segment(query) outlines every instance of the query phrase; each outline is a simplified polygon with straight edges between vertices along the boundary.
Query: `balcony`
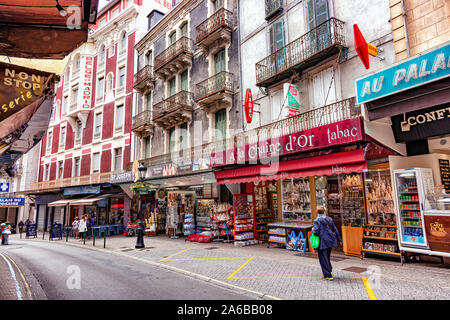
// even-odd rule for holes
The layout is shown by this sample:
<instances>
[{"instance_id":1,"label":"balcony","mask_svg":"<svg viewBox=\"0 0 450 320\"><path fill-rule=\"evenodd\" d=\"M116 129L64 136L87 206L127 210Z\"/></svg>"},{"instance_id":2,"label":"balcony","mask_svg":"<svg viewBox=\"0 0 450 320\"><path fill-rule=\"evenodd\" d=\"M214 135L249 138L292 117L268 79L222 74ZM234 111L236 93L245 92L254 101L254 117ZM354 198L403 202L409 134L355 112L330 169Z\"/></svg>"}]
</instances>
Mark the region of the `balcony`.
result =
<instances>
[{"instance_id":1,"label":"balcony","mask_svg":"<svg viewBox=\"0 0 450 320\"><path fill-rule=\"evenodd\" d=\"M79 103L75 102L71 104L69 108L69 113L70 113L76 110L78 105L78 104Z\"/></svg>"},{"instance_id":2,"label":"balcony","mask_svg":"<svg viewBox=\"0 0 450 320\"><path fill-rule=\"evenodd\" d=\"M181 37L180 39L171 45L160 54L155 57L154 62L154 73L164 81L166 81L168 77L170 77L178 73L182 70L192 65L192 59L193 53L191 43L191 39L185 37Z\"/></svg>"},{"instance_id":3,"label":"balcony","mask_svg":"<svg viewBox=\"0 0 450 320\"><path fill-rule=\"evenodd\" d=\"M140 137L144 137L153 135L154 123L153 125L152 118L152 114L150 110L146 110L136 115L132 118L132 125L131 129L136 135Z\"/></svg>"},{"instance_id":4,"label":"balcony","mask_svg":"<svg viewBox=\"0 0 450 320\"><path fill-rule=\"evenodd\" d=\"M283 11L283 0L265 0L265 12L266 16L265 19L268 20L269 20L280 12Z\"/></svg>"},{"instance_id":5,"label":"balcony","mask_svg":"<svg viewBox=\"0 0 450 320\"><path fill-rule=\"evenodd\" d=\"M291 77L295 72L299 73L303 70L316 64L322 60L333 56L342 50L341 59L346 57L347 49L345 46L344 28L344 22L335 18L331 18L314 29L288 44L284 47L257 63L256 64L256 82L258 86L267 87L270 85Z\"/></svg>"},{"instance_id":6,"label":"balcony","mask_svg":"<svg viewBox=\"0 0 450 320\"><path fill-rule=\"evenodd\" d=\"M161 101L153 106L153 115L152 113L153 122L160 127L165 129L182 124L191 120L194 102L192 93L185 91L180 91L180 92L168 98Z\"/></svg>"},{"instance_id":7,"label":"balcony","mask_svg":"<svg viewBox=\"0 0 450 320\"><path fill-rule=\"evenodd\" d=\"M138 71L134 76L134 80L133 87L137 90L142 94L146 94L150 91L154 89L154 84L155 80L153 72L153 67L149 65L147 65Z\"/></svg>"},{"instance_id":8,"label":"balcony","mask_svg":"<svg viewBox=\"0 0 450 320\"><path fill-rule=\"evenodd\" d=\"M226 107L232 104L232 99L234 91L234 77L232 73L227 72L223 71L203 81L196 85L195 96L195 100L199 105L205 112L215 112L216 107Z\"/></svg>"},{"instance_id":9,"label":"balcony","mask_svg":"<svg viewBox=\"0 0 450 320\"><path fill-rule=\"evenodd\" d=\"M233 18L233 13L225 8L221 8L215 13L210 17L200 24L196 29L196 45L200 47L204 53L204 54L208 54L211 48L216 47L221 47L231 42L231 34L233 30L234 25Z\"/></svg>"}]
</instances>

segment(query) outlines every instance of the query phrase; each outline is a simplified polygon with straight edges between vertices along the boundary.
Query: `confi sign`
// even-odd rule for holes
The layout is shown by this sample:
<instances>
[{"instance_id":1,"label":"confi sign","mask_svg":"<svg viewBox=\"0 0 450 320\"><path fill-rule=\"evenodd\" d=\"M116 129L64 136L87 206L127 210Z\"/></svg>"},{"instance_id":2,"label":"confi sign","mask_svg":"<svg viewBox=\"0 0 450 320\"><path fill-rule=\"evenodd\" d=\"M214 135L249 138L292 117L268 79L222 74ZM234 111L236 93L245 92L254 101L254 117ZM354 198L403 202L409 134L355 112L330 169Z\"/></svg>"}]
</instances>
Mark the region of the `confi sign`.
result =
<instances>
[{"instance_id":1,"label":"confi sign","mask_svg":"<svg viewBox=\"0 0 450 320\"><path fill-rule=\"evenodd\" d=\"M396 142L404 142L418 140L440 135L450 134L450 104L446 104L433 107L391 117L393 131Z\"/></svg>"},{"instance_id":2,"label":"confi sign","mask_svg":"<svg viewBox=\"0 0 450 320\"><path fill-rule=\"evenodd\" d=\"M357 103L365 103L428 83L442 79L450 76L450 43L439 48L401 62L382 70L365 77L358 79L355 84L356 88Z\"/></svg>"}]
</instances>

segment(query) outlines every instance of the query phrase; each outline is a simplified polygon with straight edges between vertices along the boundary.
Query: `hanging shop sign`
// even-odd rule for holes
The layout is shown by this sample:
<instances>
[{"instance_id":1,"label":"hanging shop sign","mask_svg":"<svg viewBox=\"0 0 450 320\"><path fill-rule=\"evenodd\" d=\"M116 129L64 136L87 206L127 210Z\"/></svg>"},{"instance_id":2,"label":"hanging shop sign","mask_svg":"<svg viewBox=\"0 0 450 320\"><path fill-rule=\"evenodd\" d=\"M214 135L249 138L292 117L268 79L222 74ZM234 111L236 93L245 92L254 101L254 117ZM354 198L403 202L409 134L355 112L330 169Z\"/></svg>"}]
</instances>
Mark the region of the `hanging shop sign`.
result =
<instances>
[{"instance_id":1,"label":"hanging shop sign","mask_svg":"<svg viewBox=\"0 0 450 320\"><path fill-rule=\"evenodd\" d=\"M244 107L246 119L247 123L251 123L253 118L254 105L252 95L251 89L248 88L246 91L246 94Z\"/></svg>"},{"instance_id":2,"label":"hanging shop sign","mask_svg":"<svg viewBox=\"0 0 450 320\"><path fill-rule=\"evenodd\" d=\"M362 119L358 117L302 131L286 135L276 138L272 138L255 143L236 147L237 148L211 154L211 163L213 167L234 164L242 164L248 162L255 162L262 159L272 158L295 153L300 152L346 144L362 140L363 136L363 132ZM271 136L265 134L260 130L260 136Z\"/></svg>"},{"instance_id":3,"label":"hanging shop sign","mask_svg":"<svg viewBox=\"0 0 450 320\"><path fill-rule=\"evenodd\" d=\"M286 100L286 107L288 111L288 116L292 116L299 115L300 113L300 96L299 87L295 85L287 83L285 83L283 87L284 89L284 96Z\"/></svg>"},{"instance_id":4,"label":"hanging shop sign","mask_svg":"<svg viewBox=\"0 0 450 320\"><path fill-rule=\"evenodd\" d=\"M0 198L0 207L20 206L24 206L25 204L25 198Z\"/></svg>"},{"instance_id":5,"label":"hanging shop sign","mask_svg":"<svg viewBox=\"0 0 450 320\"><path fill-rule=\"evenodd\" d=\"M435 136L444 135L450 133L450 103L429 108L398 115L391 117L392 126L394 137L396 142L404 142L413 141Z\"/></svg>"},{"instance_id":6,"label":"hanging shop sign","mask_svg":"<svg viewBox=\"0 0 450 320\"><path fill-rule=\"evenodd\" d=\"M100 192L100 186L83 186L79 187L74 187L64 188L63 193L65 195L69 195L88 194L99 194Z\"/></svg>"},{"instance_id":7,"label":"hanging shop sign","mask_svg":"<svg viewBox=\"0 0 450 320\"><path fill-rule=\"evenodd\" d=\"M376 56L378 52L377 47L367 42L363 36L356 23L353 26L354 34L355 48L362 62L366 69L369 69L370 67L369 59L369 55Z\"/></svg>"},{"instance_id":8,"label":"hanging shop sign","mask_svg":"<svg viewBox=\"0 0 450 320\"><path fill-rule=\"evenodd\" d=\"M355 84L356 90L357 103L365 103L403 91L448 77L450 74L450 43L439 48L395 64L387 68L357 80Z\"/></svg>"},{"instance_id":9,"label":"hanging shop sign","mask_svg":"<svg viewBox=\"0 0 450 320\"><path fill-rule=\"evenodd\" d=\"M81 89L82 97L81 102L82 100L82 109L91 109L92 101L92 84L93 64L94 58L90 56L86 56L84 59L83 80L82 78L81 84L82 88Z\"/></svg>"}]
</instances>

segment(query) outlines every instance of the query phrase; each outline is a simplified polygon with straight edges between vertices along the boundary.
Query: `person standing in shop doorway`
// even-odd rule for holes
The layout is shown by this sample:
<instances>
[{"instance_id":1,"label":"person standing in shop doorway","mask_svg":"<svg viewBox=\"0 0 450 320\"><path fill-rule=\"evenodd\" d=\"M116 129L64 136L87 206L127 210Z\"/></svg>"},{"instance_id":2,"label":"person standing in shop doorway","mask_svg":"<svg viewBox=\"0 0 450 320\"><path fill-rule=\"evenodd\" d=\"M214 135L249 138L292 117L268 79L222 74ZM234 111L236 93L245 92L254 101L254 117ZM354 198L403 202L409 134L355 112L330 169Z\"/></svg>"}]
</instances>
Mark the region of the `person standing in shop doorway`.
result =
<instances>
[{"instance_id":1,"label":"person standing in shop doorway","mask_svg":"<svg viewBox=\"0 0 450 320\"><path fill-rule=\"evenodd\" d=\"M318 213L318 217L314 220L313 226L312 233L320 238L319 243L318 256L323 275L325 280L332 280L334 279L332 275L331 254L332 248L338 247L338 246L342 241L341 237L332 219L325 214L326 210L322 205L317 208Z\"/></svg>"}]
</instances>

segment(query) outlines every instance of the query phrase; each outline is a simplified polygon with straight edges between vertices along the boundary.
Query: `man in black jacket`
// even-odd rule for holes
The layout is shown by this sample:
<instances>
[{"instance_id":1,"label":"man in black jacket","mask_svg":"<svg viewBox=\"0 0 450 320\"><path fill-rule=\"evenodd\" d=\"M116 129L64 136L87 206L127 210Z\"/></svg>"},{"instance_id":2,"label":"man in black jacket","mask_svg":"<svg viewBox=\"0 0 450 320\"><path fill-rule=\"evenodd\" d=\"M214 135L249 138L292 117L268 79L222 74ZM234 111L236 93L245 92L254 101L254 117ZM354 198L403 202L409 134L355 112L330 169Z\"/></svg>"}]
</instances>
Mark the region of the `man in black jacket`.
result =
<instances>
[{"instance_id":1,"label":"man in black jacket","mask_svg":"<svg viewBox=\"0 0 450 320\"><path fill-rule=\"evenodd\" d=\"M333 280L332 273L332 267L330 258L331 254L332 248L337 247L342 241L341 237L332 219L332 218L326 216L324 207L320 206L318 208L318 217L314 220L313 226L312 233L319 237L319 241L318 256L324 279L329 280Z\"/></svg>"}]
</instances>

